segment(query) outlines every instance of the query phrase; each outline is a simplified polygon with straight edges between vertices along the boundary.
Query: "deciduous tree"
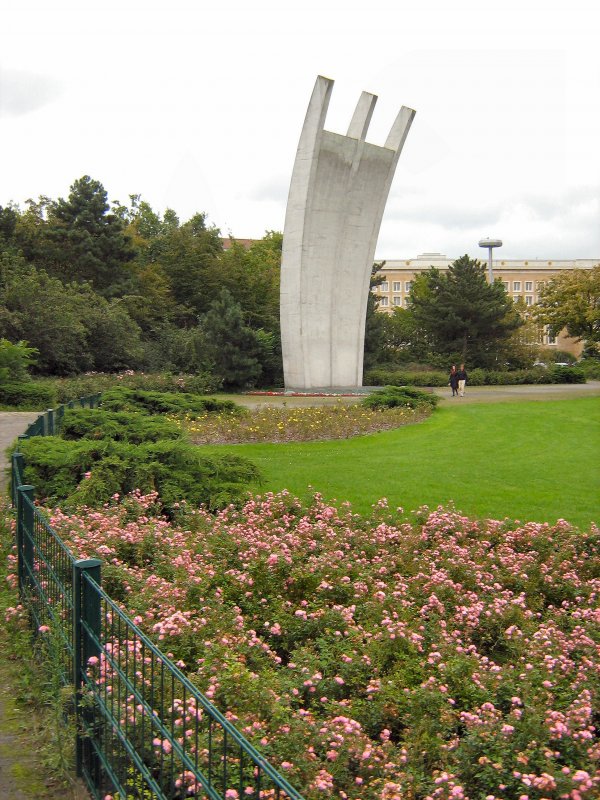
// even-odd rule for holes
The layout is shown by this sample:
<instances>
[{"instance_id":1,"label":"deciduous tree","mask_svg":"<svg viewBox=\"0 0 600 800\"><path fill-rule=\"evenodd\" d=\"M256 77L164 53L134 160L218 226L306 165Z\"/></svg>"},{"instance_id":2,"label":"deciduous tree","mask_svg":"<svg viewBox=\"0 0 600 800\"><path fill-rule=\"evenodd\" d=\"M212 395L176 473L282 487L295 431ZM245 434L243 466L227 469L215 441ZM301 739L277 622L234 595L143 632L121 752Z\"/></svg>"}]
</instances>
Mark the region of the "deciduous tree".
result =
<instances>
[{"instance_id":1,"label":"deciduous tree","mask_svg":"<svg viewBox=\"0 0 600 800\"><path fill-rule=\"evenodd\" d=\"M588 270L580 269L569 270L550 280L542 290L534 312L538 321L549 326L552 333L556 336L562 329L566 329L569 336L584 341L587 345L596 348L600 342L600 264Z\"/></svg>"}]
</instances>

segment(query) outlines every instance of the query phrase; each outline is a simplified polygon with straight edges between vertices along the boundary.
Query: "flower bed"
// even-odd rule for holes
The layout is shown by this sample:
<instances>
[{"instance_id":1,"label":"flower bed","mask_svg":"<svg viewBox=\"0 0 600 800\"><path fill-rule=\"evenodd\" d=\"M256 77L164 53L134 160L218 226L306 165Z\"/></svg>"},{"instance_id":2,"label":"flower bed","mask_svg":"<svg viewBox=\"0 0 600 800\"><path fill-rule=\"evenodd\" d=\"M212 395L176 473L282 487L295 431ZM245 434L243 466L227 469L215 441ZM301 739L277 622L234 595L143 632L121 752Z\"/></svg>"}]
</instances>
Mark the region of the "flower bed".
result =
<instances>
[{"instance_id":1,"label":"flower bed","mask_svg":"<svg viewBox=\"0 0 600 800\"><path fill-rule=\"evenodd\" d=\"M460 797L471 800L590 800L600 794L598 716L600 685L600 535L597 528L582 534L560 520L555 526L470 520L451 510L421 511L408 523L382 501L369 519L324 504L318 496L308 509L286 493L252 500L239 512L230 507L216 516L183 507L177 525L154 515L155 496L132 495L110 507L76 516L53 511L50 522L78 556L103 558L103 584L145 630L309 800L330 796L358 800L447 800Z\"/></svg>"},{"instance_id":2,"label":"flower bed","mask_svg":"<svg viewBox=\"0 0 600 800\"><path fill-rule=\"evenodd\" d=\"M416 409L405 407L381 409L370 409L360 405L341 404L332 406L285 408L267 406L244 414L224 413L212 413L189 415L182 419L174 416L173 420L182 426L193 443L200 444L213 444L247 442L279 442L342 439L395 428L420 421L431 413L430 407L423 405Z\"/></svg>"}]
</instances>

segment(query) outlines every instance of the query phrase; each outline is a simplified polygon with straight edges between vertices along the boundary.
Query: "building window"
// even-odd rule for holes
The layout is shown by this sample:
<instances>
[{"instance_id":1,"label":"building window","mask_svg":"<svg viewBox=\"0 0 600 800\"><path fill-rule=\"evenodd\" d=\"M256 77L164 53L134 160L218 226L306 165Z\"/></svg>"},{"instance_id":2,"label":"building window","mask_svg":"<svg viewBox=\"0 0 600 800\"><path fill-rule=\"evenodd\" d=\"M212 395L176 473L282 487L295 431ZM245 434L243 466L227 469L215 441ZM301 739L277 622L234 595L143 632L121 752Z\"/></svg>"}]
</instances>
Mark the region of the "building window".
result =
<instances>
[{"instance_id":1,"label":"building window","mask_svg":"<svg viewBox=\"0 0 600 800\"><path fill-rule=\"evenodd\" d=\"M410 299L407 297L405 297L404 300L404 306L407 307L410 305Z\"/></svg>"},{"instance_id":2,"label":"building window","mask_svg":"<svg viewBox=\"0 0 600 800\"><path fill-rule=\"evenodd\" d=\"M545 286L545 282L543 281L536 281L536 290L541 290Z\"/></svg>"},{"instance_id":3,"label":"building window","mask_svg":"<svg viewBox=\"0 0 600 800\"><path fill-rule=\"evenodd\" d=\"M520 292L521 290L521 281L513 281L513 291L516 292Z\"/></svg>"},{"instance_id":4,"label":"building window","mask_svg":"<svg viewBox=\"0 0 600 800\"><path fill-rule=\"evenodd\" d=\"M396 306L401 306L402 304L402 298L399 296L393 296L393 305Z\"/></svg>"},{"instance_id":5,"label":"building window","mask_svg":"<svg viewBox=\"0 0 600 800\"><path fill-rule=\"evenodd\" d=\"M556 337L553 335L548 327L547 326L545 330L546 338L546 344L551 345L555 345L556 343Z\"/></svg>"},{"instance_id":6,"label":"building window","mask_svg":"<svg viewBox=\"0 0 600 800\"><path fill-rule=\"evenodd\" d=\"M533 296L531 295L526 295L525 298L525 302L526 306L530 306L533 305Z\"/></svg>"},{"instance_id":7,"label":"building window","mask_svg":"<svg viewBox=\"0 0 600 800\"><path fill-rule=\"evenodd\" d=\"M516 294L513 294L513 300L515 303L519 301L520 299L520 295Z\"/></svg>"},{"instance_id":8,"label":"building window","mask_svg":"<svg viewBox=\"0 0 600 800\"><path fill-rule=\"evenodd\" d=\"M389 290L389 285L388 281L385 281L380 284L380 291L383 292L388 292Z\"/></svg>"},{"instance_id":9,"label":"building window","mask_svg":"<svg viewBox=\"0 0 600 800\"><path fill-rule=\"evenodd\" d=\"M381 297L380 300L380 306L382 307L386 307L390 304L389 303L388 297Z\"/></svg>"},{"instance_id":10,"label":"building window","mask_svg":"<svg viewBox=\"0 0 600 800\"><path fill-rule=\"evenodd\" d=\"M397 282L393 282L393 291L396 292L401 292L401 282L399 281L395 281Z\"/></svg>"},{"instance_id":11,"label":"building window","mask_svg":"<svg viewBox=\"0 0 600 800\"><path fill-rule=\"evenodd\" d=\"M411 291L412 287L412 281L406 281L405 284L405 292L408 293Z\"/></svg>"},{"instance_id":12,"label":"building window","mask_svg":"<svg viewBox=\"0 0 600 800\"><path fill-rule=\"evenodd\" d=\"M525 291L528 292L532 292L533 290L533 282L531 281L525 281Z\"/></svg>"},{"instance_id":13,"label":"building window","mask_svg":"<svg viewBox=\"0 0 600 800\"><path fill-rule=\"evenodd\" d=\"M508 292L510 287L508 281L502 281L505 291Z\"/></svg>"}]
</instances>

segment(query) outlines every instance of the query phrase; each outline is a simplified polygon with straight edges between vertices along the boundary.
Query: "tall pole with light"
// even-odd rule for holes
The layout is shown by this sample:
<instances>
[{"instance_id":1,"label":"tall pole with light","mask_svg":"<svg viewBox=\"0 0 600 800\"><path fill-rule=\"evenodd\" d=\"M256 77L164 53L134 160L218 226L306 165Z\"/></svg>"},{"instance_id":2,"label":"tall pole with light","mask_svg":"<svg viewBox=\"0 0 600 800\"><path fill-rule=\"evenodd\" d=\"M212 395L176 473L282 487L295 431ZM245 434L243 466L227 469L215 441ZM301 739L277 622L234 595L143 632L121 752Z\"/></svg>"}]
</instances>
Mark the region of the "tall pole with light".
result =
<instances>
[{"instance_id":1,"label":"tall pole with light","mask_svg":"<svg viewBox=\"0 0 600 800\"><path fill-rule=\"evenodd\" d=\"M493 269L492 254L493 248L502 246L502 241L498 239L493 239L487 238L479 241L479 246L488 249L488 267L489 283L492 284L494 280L493 273Z\"/></svg>"}]
</instances>

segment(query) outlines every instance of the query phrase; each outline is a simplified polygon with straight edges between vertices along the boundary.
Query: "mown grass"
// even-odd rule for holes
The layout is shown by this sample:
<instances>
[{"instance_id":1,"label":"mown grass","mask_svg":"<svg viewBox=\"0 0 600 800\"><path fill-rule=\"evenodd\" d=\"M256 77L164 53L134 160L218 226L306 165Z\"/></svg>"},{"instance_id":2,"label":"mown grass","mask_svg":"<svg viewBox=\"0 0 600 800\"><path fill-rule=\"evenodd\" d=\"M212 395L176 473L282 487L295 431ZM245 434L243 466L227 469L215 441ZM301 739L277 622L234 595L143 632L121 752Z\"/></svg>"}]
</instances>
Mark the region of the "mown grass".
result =
<instances>
[{"instance_id":1,"label":"mown grass","mask_svg":"<svg viewBox=\"0 0 600 800\"><path fill-rule=\"evenodd\" d=\"M364 513L383 496L392 506L401 506L408 512L426 504L432 508L453 503L458 510L473 517L555 522L560 517L584 529L600 521L600 405L598 398L578 398L570 400L539 401L443 406L423 423L343 441L222 446L205 446L208 452L228 450L247 457L260 467L264 479L257 492L288 490L302 498L319 491L327 500L349 501L357 512Z\"/></svg>"}]
</instances>

